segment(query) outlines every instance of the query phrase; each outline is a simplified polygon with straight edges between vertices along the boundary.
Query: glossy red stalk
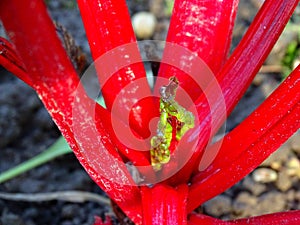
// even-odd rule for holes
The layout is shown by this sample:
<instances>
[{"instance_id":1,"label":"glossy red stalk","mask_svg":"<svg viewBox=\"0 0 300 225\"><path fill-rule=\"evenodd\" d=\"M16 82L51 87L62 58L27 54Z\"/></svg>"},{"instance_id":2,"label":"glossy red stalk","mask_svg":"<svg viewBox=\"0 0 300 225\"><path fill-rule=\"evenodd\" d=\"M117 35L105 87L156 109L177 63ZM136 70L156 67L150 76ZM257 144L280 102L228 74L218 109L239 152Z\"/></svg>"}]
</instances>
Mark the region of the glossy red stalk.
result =
<instances>
[{"instance_id":1,"label":"glossy red stalk","mask_svg":"<svg viewBox=\"0 0 300 225\"><path fill-rule=\"evenodd\" d=\"M9 41L1 37L0 38L0 65L2 66L9 71L14 74L21 79L26 83L31 86L32 82L30 77L27 73L23 63L16 53L13 46L12 45Z\"/></svg>"},{"instance_id":2,"label":"glossy red stalk","mask_svg":"<svg viewBox=\"0 0 300 225\"><path fill-rule=\"evenodd\" d=\"M294 210L296 211L283 212L270 214L259 216L252 217L244 219L239 219L227 221L224 221L217 219L211 217L206 215L193 213L190 214L189 219L188 225L200 225L198 224L205 225L232 225L236 224L243 225L278 225L276 224L285 225L298 225L300 220L300 210Z\"/></svg>"},{"instance_id":3,"label":"glossy red stalk","mask_svg":"<svg viewBox=\"0 0 300 225\"><path fill-rule=\"evenodd\" d=\"M252 217L244 219L233 220L232 222L233 224L246 225L272 225L276 224L285 225L298 225L300 222L300 210L296 210L292 211L284 212L270 214L254 217Z\"/></svg>"},{"instance_id":4,"label":"glossy red stalk","mask_svg":"<svg viewBox=\"0 0 300 225\"><path fill-rule=\"evenodd\" d=\"M204 172L200 172L193 178L189 196L188 210L191 211L198 206L207 200L222 192L240 180L260 164L295 132L300 128L300 65L276 90L269 98L235 129L225 136L217 157L210 167ZM204 191L206 195L198 195ZM226 176L226 180L221 178Z\"/></svg>"},{"instance_id":5,"label":"glossy red stalk","mask_svg":"<svg viewBox=\"0 0 300 225\"><path fill-rule=\"evenodd\" d=\"M80 161L89 174L102 189L107 192L109 196L117 202L120 206L135 222L140 222L138 217L140 214L138 204L140 200L140 194L137 187L114 182L107 179L104 175L114 177L121 173L125 173L123 179L128 180L128 183L132 182L130 176L125 168L118 168L110 169L111 162L107 160L107 164L101 166L105 173L100 173L99 169L99 165L94 165L87 159L87 154L91 155L95 149L101 149L103 143L112 155L117 156L114 145L109 142L102 142L103 139L110 140L108 133L104 130L95 131L93 120L83 120L87 123L82 124L82 139L88 135L98 138L96 142L85 142L85 148L91 150L82 152L72 130L74 121L72 116L75 92L79 84L79 79L58 38L53 23L47 13L46 8L43 1L34 0L34 1L25 0L20 2L16 0L8 1L9 0L0 2L0 16L8 35L16 47L16 51L22 60L28 73L32 81L32 85L37 92L56 123ZM82 93L82 108L87 107L91 102L79 86ZM85 114L90 117L88 109ZM102 157L109 153L104 151ZM79 115L84 117L85 115Z\"/></svg>"},{"instance_id":6,"label":"glossy red stalk","mask_svg":"<svg viewBox=\"0 0 300 225\"><path fill-rule=\"evenodd\" d=\"M158 184L153 187L149 187L143 186L141 188L142 197L143 217L143 225L152 225L156 224L163 225L175 225L173 224L183 225L187 224L187 215L186 208L188 189L188 187L185 183L175 188L164 185Z\"/></svg>"},{"instance_id":7,"label":"glossy red stalk","mask_svg":"<svg viewBox=\"0 0 300 225\"><path fill-rule=\"evenodd\" d=\"M232 223L218 219L202 214L195 213L191 213L190 212L189 217L188 225L200 225L198 224L205 225L230 225L234 223Z\"/></svg>"},{"instance_id":8,"label":"glossy red stalk","mask_svg":"<svg viewBox=\"0 0 300 225\"><path fill-rule=\"evenodd\" d=\"M85 28L87 37L90 44L92 54L98 74L99 79L106 105L109 110L113 108L113 113L126 122L129 122L126 113L127 108L131 108L130 122L139 135L145 138L150 135L148 125L153 116L158 115L158 108L156 111L151 98L145 101L135 102L136 96L151 96L150 88L147 82L145 70L140 56L137 44L132 45L136 40L131 23L130 17L125 0L78 0L78 4ZM105 53L121 46L125 49L122 55L124 61L128 61L128 65L122 69L117 63L116 68L119 70L113 74L109 74L103 73L103 69L98 67L104 67L109 65L98 65L99 60ZM126 44L131 44L130 52L126 52ZM138 63L130 63L138 56L140 59ZM121 101L115 101L118 94L122 94ZM113 56L107 63L114 64L115 60ZM142 83L134 82L142 78ZM132 86L126 89L130 83Z\"/></svg>"},{"instance_id":9,"label":"glossy red stalk","mask_svg":"<svg viewBox=\"0 0 300 225\"><path fill-rule=\"evenodd\" d=\"M206 63L214 73L218 72L225 61L230 47L232 32L239 0L212 1L208 0L201 1L195 0L188 1L184 0L175 1L169 29L166 41L183 47L194 53ZM180 82L180 86L185 90L194 101L198 98L202 91L195 81L193 77L176 67L161 63L158 76L168 78L171 76L176 76ZM173 47L168 44L164 50L163 58L173 58ZM190 59L183 54L178 60L182 65L184 63L188 65L191 64ZM162 84L158 82L155 84L157 92ZM199 70L197 75L203 79L207 79L201 74Z\"/></svg>"},{"instance_id":10,"label":"glossy red stalk","mask_svg":"<svg viewBox=\"0 0 300 225\"><path fill-rule=\"evenodd\" d=\"M195 103L197 108L200 123L195 132L200 136L197 149L187 164L171 181L173 183L190 177L186 174L191 174L192 170L196 169L204 149L212 135L216 133L226 118L226 113L230 114L234 107L238 102L248 87L272 48L285 26L299 1L297 0L266 0L259 12L250 26L247 32L226 63L217 76L218 83L213 82L197 100ZM215 96L216 91L220 87L222 91L222 95ZM207 98L213 99L213 105L208 105ZM224 110L224 104L221 104L224 100L226 108ZM213 122L211 115L216 119Z\"/></svg>"}]
</instances>

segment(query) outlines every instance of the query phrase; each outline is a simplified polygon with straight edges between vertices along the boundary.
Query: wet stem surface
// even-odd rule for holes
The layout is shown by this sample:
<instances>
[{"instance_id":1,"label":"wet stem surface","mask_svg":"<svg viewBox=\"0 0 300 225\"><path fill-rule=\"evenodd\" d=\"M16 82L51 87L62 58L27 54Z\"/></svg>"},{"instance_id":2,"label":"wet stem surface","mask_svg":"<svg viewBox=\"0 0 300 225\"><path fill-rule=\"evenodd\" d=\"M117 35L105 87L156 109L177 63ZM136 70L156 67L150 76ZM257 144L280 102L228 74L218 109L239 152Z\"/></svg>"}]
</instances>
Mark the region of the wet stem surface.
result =
<instances>
[{"instance_id":1,"label":"wet stem surface","mask_svg":"<svg viewBox=\"0 0 300 225\"><path fill-rule=\"evenodd\" d=\"M201 206L198 210L213 216L225 219L250 216L291 209L300 209L300 192L299 188L300 168L299 158L300 152L300 135L298 134L292 138L254 173L248 176L232 188ZM4 171L32 157L41 152L57 139L59 132L33 90L1 68L0 85L0 171ZM111 211L110 207L91 202L83 203L76 203L61 201L55 201L35 203L3 200L0 199L0 223L7 225L14 224L39 225L43 224L80 225L92 225L95 215L103 216ZM19 177L0 185L0 192L17 193L37 193L70 190L81 190L104 195L98 186L91 181L73 154L69 154L58 158L46 164L26 173ZM228 131L234 127L264 100L267 94L279 84L279 76L272 74L259 74L255 81L228 120L227 125ZM88 53L89 50L76 6L66 5L61 1L47 1L53 18L65 26L85 52ZM150 11L159 18L156 30L153 39L164 40L168 25L168 16L164 14L161 7L152 7L163 2L159 0L148 1L144 0L140 1L132 0L128 2L131 14L144 10ZM256 11L255 4L243 0L238 15L238 22L234 32L234 44L236 44L251 21Z\"/></svg>"}]
</instances>

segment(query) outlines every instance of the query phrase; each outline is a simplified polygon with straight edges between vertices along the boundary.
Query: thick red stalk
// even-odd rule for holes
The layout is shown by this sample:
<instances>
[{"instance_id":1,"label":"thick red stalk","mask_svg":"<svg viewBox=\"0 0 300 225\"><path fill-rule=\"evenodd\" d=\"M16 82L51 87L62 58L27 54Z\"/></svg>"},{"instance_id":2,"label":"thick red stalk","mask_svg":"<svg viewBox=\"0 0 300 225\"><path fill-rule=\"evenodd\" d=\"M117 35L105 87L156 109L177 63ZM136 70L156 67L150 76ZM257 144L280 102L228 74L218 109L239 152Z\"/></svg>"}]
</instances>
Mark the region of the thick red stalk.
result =
<instances>
[{"instance_id":1,"label":"thick red stalk","mask_svg":"<svg viewBox=\"0 0 300 225\"><path fill-rule=\"evenodd\" d=\"M198 224L205 225L232 225L233 223L214 218L203 214L191 213L188 217L188 225L200 225Z\"/></svg>"},{"instance_id":2,"label":"thick red stalk","mask_svg":"<svg viewBox=\"0 0 300 225\"><path fill-rule=\"evenodd\" d=\"M87 37L89 41L92 54L98 74L99 80L102 86L101 90L105 100L106 105L109 110L113 109L113 113L120 117L123 121L128 122L128 114L126 110L130 110L130 122L135 130L144 138L149 136L150 132L148 127L149 121L158 113L154 109L153 103L151 97L146 101L136 102L137 96L150 96L151 94L147 81L144 67L140 57L137 43L133 49L131 44L137 42L131 24L130 16L128 12L125 0L94 0L90 1L84 0L78 0L78 3L85 28ZM124 61L127 61L129 65L123 68L117 64L115 65L117 70L114 74L109 74L103 73L103 69L98 67L97 63L105 53L119 47L125 52L122 55ZM140 59L138 63L129 64L138 55ZM126 45L131 43L130 52L126 52ZM113 57L106 63L111 64L116 63ZM120 100L115 101L118 94L121 94ZM142 78L142 82L135 82Z\"/></svg>"},{"instance_id":3,"label":"thick red stalk","mask_svg":"<svg viewBox=\"0 0 300 225\"><path fill-rule=\"evenodd\" d=\"M299 0L266 0L244 37L217 76L219 87L213 82L198 99L195 103L198 113L200 124L195 131L196 133L194 136L200 137L197 149L187 164L171 181L174 182L188 178L187 174L191 174L199 162L199 158L203 155L203 150L211 137L219 128L223 123L226 117L225 112L229 114L240 99L256 74L284 28L297 4ZM216 96L216 88L222 88L222 96ZM208 105L207 99L213 99L213 104ZM220 104L225 100L226 109L224 109L224 104ZM211 116L216 119L212 121Z\"/></svg>"},{"instance_id":4,"label":"thick red stalk","mask_svg":"<svg viewBox=\"0 0 300 225\"><path fill-rule=\"evenodd\" d=\"M187 48L206 63L214 73L218 72L225 61L230 47L231 40L231 36L233 28L238 4L239 0L212 1L208 0L201 1L195 0L188 1L184 0L176 0L174 6L169 29L166 41ZM176 76L180 82L180 86L185 90L194 101L198 98L202 90L197 84L191 74L187 74L178 68L167 64L161 64L158 76L168 78L171 76ZM163 58L172 58L173 50L172 46L166 45L163 56ZM191 59L185 55L182 55L177 64L192 64ZM158 91L161 85L158 81L156 85L156 90ZM201 77L201 74L199 70L197 76Z\"/></svg>"},{"instance_id":5,"label":"thick red stalk","mask_svg":"<svg viewBox=\"0 0 300 225\"><path fill-rule=\"evenodd\" d=\"M232 225L236 224L243 225L279 225L277 224L284 225L298 225L300 221L300 210L295 210L297 211L282 212L265 215L252 217L244 219L239 219L227 221L224 221L207 216L207 215L192 213L189 215L189 219L188 224L191 225L200 225L198 224L205 225Z\"/></svg>"},{"instance_id":6,"label":"thick red stalk","mask_svg":"<svg viewBox=\"0 0 300 225\"><path fill-rule=\"evenodd\" d=\"M215 161L206 171L200 172L194 176L190 190L188 206L188 211L192 210L207 200L222 192L237 182L253 170L290 137L295 132L300 128L300 65L280 86L267 100L236 128L224 137L219 153ZM198 194L205 191L205 195ZM221 178L226 176L226 180Z\"/></svg>"},{"instance_id":7,"label":"thick red stalk","mask_svg":"<svg viewBox=\"0 0 300 225\"><path fill-rule=\"evenodd\" d=\"M296 225L300 224L300 210L296 210L294 211L282 212L265 215L243 219L241 219L230 221L233 223L231 224L248 225Z\"/></svg>"},{"instance_id":8,"label":"thick red stalk","mask_svg":"<svg viewBox=\"0 0 300 225\"><path fill-rule=\"evenodd\" d=\"M116 132L120 131L121 134L125 129L125 131L131 129L115 117L115 123L113 127L111 122L112 118L112 114L102 107L97 104L96 109L95 119L97 128L99 131L103 130L107 131L112 142L115 146L122 157L123 161L125 162L129 161L131 163L135 166L137 166L141 176L146 176L150 179L155 177L154 171L150 165L150 161L144 151L140 151L136 150L124 145L117 135ZM147 149L147 146L140 143L142 149ZM102 136L107 136L104 132Z\"/></svg>"},{"instance_id":9,"label":"thick red stalk","mask_svg":"<svg viewBox=\"0 0 300 225\"><path fill-rule=\"evenodd\" d=\"M215 172L219 168L229 165L233 161L241 156L244 150L250 147L264 135L267 135L271 131L273 126L278 123L279 120L289 113L289 112L300 100L300 93L298 87L300 87L299 83L300 75L300 67L298 67L284 82L263 104L263 105L254 111L253 114L240 124L237 129L235 129L226 135L224 139L220 141L222 144L222 150L218 154L211 165L204 171L199 174L204 178ZM218 143L211 146L208 151L215 149L220 144ZM267 109L269 113L265 113Z\"/></svg>"},{"instance_id":10,"label":"thick red stalk","mask_svg":"<svg viewBox=\"0 0 300 225\"><path fill-rule=\"evenodd\" d=\"M26 83L31 86L32 86L31 78L30 77L27 73L21 60L17 55L11 43L5 39L1 37L0 38L0 65L2 66L9 71L14 74L21 79Z\"/></svg>"},{"instance_id":11,"label":"thick red stalk","mask_svg":"<svg viewBox=\"0 0 300 225\"><path fill-rule=\"evenodd\" d=\"M141 211L138 207L140 200L139 189L135 186L128 186L132 181L126 170L118 165L111 164L111 160L101 165L96 164L102 158L107 158L111 159L110 154L117 156L114 145L108 141L110 138L105 130L96 131L93 119L88 120L85 115L90 116L94 112L87 107L94 103L90 101L80 87L78 87L79 79L58 38L53 23L49 17L43 1L31 0L18 1L16 0L6 0L0 2L0 16L8 35L16 47L16 51L24 63L26 69L32 80L33 85L46 107L78 158L89 174L102 189L107 192L110 197L116 201L119 205L137 224L140 220ZM74 107L75 92L78 88L81 93L81 107ZM80 123L79 130L81 133L75 137L74 130L74 122ZM83 119L82 124L78 121L73 121L73 112L77 113ZM108 178L117 176L121 174L123 183L112 181ZM85 136L87 138L97 138L95 142L89 142L90 139L84 140ZM91 157L97 157L97 161L91 161ZM79 146L82 144L77 141L83 141L86 146ZM78 113L83 108L84 115ZM94 155L100 151L101 157ZM110 151L105 151L104 146ZM85 147L85 151L80 148ZM109 166L114 166L113 170Z\"/></svg>"},{"instance_id":12,"label":"thick red stalk","mask_svg":"<svg viewBox=\"0 0 300 225\"><path fill-rule=\"evenodd\" d=\"M130 148L122 143L122 139L121 141L115 132L131 129L128 126L121 121L116 118L114 118L116 124L118 125L112 126L111 120L112 122L112 114L108 111L99 105L97 104L94 106L96 107L96 111L97 113L95 114L96 124L98 130L106 130L109 135L110 135L111 141L117 148L119 153L127 159L124 160L128 160L131 162L135 165L140 166L146 166L150 165L149 159L144 155L146 154L142 151L138 151ZM146 146L143 146L144 149L146 149Z\"/></svg>"},{"instance_id":13,"label":"thick red stalk","mask_svg":"<svg viewBox=\"0 0 300 225\"><path fill-rule=\"evenodd\" d=\"M141 187L142 196L143 218L143 225L175 225L173 224L183 225L187 224L187 215L186 208L188 189L187 185L183 184L175 188L164 185L158 184L151 188L144 186Z\"/></svg>"}]
</instances>

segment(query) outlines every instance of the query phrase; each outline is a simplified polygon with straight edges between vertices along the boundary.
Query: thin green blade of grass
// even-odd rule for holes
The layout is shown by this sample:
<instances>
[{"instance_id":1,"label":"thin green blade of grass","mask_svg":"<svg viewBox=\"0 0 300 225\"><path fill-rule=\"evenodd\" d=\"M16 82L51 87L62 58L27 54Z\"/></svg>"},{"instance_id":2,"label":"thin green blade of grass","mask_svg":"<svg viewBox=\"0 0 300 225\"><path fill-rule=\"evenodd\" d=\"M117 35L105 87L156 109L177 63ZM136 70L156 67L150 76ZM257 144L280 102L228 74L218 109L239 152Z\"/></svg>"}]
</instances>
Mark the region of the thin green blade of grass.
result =
<instances>
[{"instance_id":1,"label":"thin green blade of grass","mask_svg":"<svg viewBox=\"0 0 300 225\"><path fill-rule=\"evenodd\" d=\"M62 155L69 153L73 152L72 151L63 137L61 136L50 147L41 153L34 157L10 169L1 173L0 176L0 184L18 176L38 166L50 161L55 158Z\"/></svg>"}]
</instances>

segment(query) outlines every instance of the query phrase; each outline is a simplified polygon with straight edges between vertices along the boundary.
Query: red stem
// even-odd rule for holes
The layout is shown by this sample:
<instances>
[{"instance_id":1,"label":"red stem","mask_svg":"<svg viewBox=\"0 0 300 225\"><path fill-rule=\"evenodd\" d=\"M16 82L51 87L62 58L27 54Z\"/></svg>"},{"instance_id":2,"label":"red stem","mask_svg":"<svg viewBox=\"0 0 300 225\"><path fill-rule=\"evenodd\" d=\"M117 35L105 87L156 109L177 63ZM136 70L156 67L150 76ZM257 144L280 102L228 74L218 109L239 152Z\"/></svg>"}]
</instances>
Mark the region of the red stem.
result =
<instances>
[{"instance_id":1,"label":"red stem","mask_svg":"<svg viewBox=\"0 0 300 225\"><path fill-rule=\"evenodd\" d=\"M255 217L251 217L246 219L241 219L230 221L234 224L245 225L273 225L277 224L284 225L298 225L300 222L300 210L296 210L294 211L282 212L265 215Z\"/></svg>"},{"instance_id":2,"label":"red stem","mask_svg":"<svg viewBox=\"0 0 300 225\"><path fill-rule=\"evenodd\" d=\"M232 225L233 223L214 218L203 214L191 213L188 217L188 225L200 225L198 224L205 225Z\"/></svg>"},{"instance_id":3,"label":"red stem","mask_svg":"<svg viewBox=\"0 0 300 225\"><path fill-rule=\"evenodd\" d=\"M257 109L245 120L241 124L228 134L224 138L221 148L217 149L219 154L211 166L207 168L204 172L200 172L193 178L189 196L188 208L189 212L207 200L222 192L237 182L249 173L261 163L282 144L295 132L299 129L300 125L300 65L261 106ZM206 195L198 195L204 191Z\"/></svg>"},{"instance_id":4,"label":"red stem","mask_svg":"<svg viewBox=\"0 0 300 225\"><path fill-rule=\"evenodd\" d=\"M174 6L167 38L167 43L173 43L178 45L184 47L194 53L208 65L214 73L218 72L225 61L230 47L231 40L231 36L233 28L238 4L239 0L232 0L216 1L206 0L202 1L194 0L187 1L183 0L176 0ZM176 76L180 82L180 86L185 90L194 101L198 98L201 93L201 89L190 74L188 74L176 67L166 64L161 64L159 72L160 77L168 78L171 76ZM172 58L174 53L173 52L173 45L166 45L164 52L163 58ZM191 64L190 57L186 58L183 54L177 63L180 64L186 63L187 65ZM156 84L156 90L158 91L161 85L158 81ZM199 70L197 76L203 76Z\"/></svg>"},{"instance_id":5,"label":"red stem","mask_svg":"<svg viewBox=\"0 0 300 225\"><path fill-rule=\"evenodd\" d=\"M181 185L177 188L173 188L165 185L158 184L151 188L145 186L141 187L142 196L143 214L143 225L153 225L157 224L162 225L172 225L176 224L181 225L187 224L187 220L186 203L187 199L188 189L187 185Z\"/></svg>"},{"instance_id":6,"label":"red stem","mask_svg":"<svg viewBox=\"0 0 300 225\"><path fill-rule=\"evenodd\" d=\"M140 221L141 210L139 209L140 195L139 189L135 186L131 186L125 185L132 183L131 177L123 166L111 164L111 161L107 161L106 164L98 164L98 160L105 160L107 156L111 160L111 155L118 157L115 151L115 146L108 140L111 140L106 130L96 130L93 118L89 119L83 116L90 116L95 112L89 108L91 104L94 104L85 94L79 85L79 79L56 34L55 28L47 13L47 11L43 1L33 0L26 0L22 1L14 0L5 0L0 2L0 15L4 26L8 35L16 47L17 52L23 62L33 82L33 86L36 90L54 120L65 137L81 163L95 181L136 223ZM74 95L77 88L81 93L81 108L77 107L73 107L75 102ZM79 129L82 133L76 138L74 132L74 122L80 123ZM82 124L78 121L73 121L73 113L76 112L82 117ZM117 183L106 178L109 177L115 178L120 175L123 183ZM97 138L96 142L84 140L85 137ZM84 141L85 152L81 148L80 144L76 141ZM100 150L101 157L94 155ZM104 150L104 145L108 152ZM77 112L83 112L83 115Z\"/></svg>"},{"instance_id":7,"label":"red stem","mask_svg":"<svg viewBox=\"0 0 300 225\"><path fill-rule=\"evenodd\" d=\"M0 38L0 65L2 66L9 71L14 74L30 86L32 86L32 82L30 77L27 73L25 68L24 67L23 63L16 53L13 46L12 45L9 41L1 37Z\"/></svg>"},{"instance_id":8,"label":"red stem","mask_svg":"<svg viewBox=\"0 0 300 225\"><path fill-rule=\"evenodd\" d=\"M153 110L155 109L151 98L145 101L136 102L137 96L151 96L150 88L147 82L146 76L142 61L139 54L137 44L133 44L136 40L131 23L130 16L128 12L125 0L94 0L90 1L84 0L78 0L78 3L85 28L87 37L89 41L92 54L98 74L99 80L102 86L101 90L105 100L106 106L111 111L113 107L113 112L124 121L131 124L134 130L144 138L148 137L150 133L148 126L151 119L157 114L158 110ZM108 52L116 48L124 52L118 55L127 64L123 69L119 61L114 58L118 54L113 54L111 58L103 64L101 56ZM112 65L116 70L113 74L109 73L104 73L105 67ZM118 94L122 94L121 100L115 101ZM138 57L138 63L132 64L132 61L136 61ZM128 121L129 109L130 111L130 118ZM135 82L141 78L140 82Z\"/></svg>"},{"instance_id":9,"label":"red stem","mask_svg":"<svg viewBox=\"0 0 300 225\"><path fill-rule=\"evenodd\" d=\"M266 0L244 37L217 76L218 84L212 83L198 99L195 103L197 108L200 123L193 136L199 136L199 140L197 149L185 167L175 176L169 181L174 183L186 181L189 176L198 164L204 149L212 135L216 132L223 123L226 117L225 113L229 114L240 99L256 74L284 28L293 11L299 2L298 0ZM216 92L220 87L223 92L221 96L217 96ZM207 99L212 99L213 104L208 105ZM225 99L226 110L222 103ZM212 122L212 115L214 119Z\"/></svg>"},{"instance_id":10,"label":"red stem","mask_svg":"<svg viewBox=\"0 0 300 225\"><path fill-rule=\"evenodd\" d=\"M277 224L284 225L298 225L300 220L300 210L295 210L297 211L282 212L265 215L247 218L243 219L239 219L227 221L223 221L218 219L213 218L209 216L201 214L192 213L189 215L189 219L188 224L191 225L200 225L198 224L205 225L232 225L236 224L243 225L273 225Z\"/></svg>"},{"instance_id":11,"label":"red stem","mask_svg":"<svg viewBox=\"0 0 300 225\"><path fill-rule=\"evenodd\" d=\"M123 144L114 133L132 132L131 125L133 126L135 137L146 137L150 134L148 126L152 113L159 110L153 110L153 103L151 98L146 101L137 104L133 103L137 96L150 96L150 91L145 77L145 73L137 46L130 19L126 6L126 2L113 0L107 1L94 1L78 0L78 3L94 60L94 64L96 68L100 82L103 85L101 90L104 96L107 108L113 110L112 114L123 120L124 124L120 123L117 129L111 125L111 114L105 117L101 116L99 120L106 124L106 127L109 131L118 147L119 151L130 161L135 165L149 165L149 153L145 151L135 151ZM126 90L122 97L118 96L122 101L115 100L121 90ZM134 82L142 78L145 79L141 82ZM129 84L133 85L129 89L125 89ZM127 108L132 108L130 116ZM129 69L133 73L127 73ZM136 91L132 92L133 88ZM126 103L123 102L126 98ZM128 58L124 57L126 54Z\"/></svg>"}]
</instances>

